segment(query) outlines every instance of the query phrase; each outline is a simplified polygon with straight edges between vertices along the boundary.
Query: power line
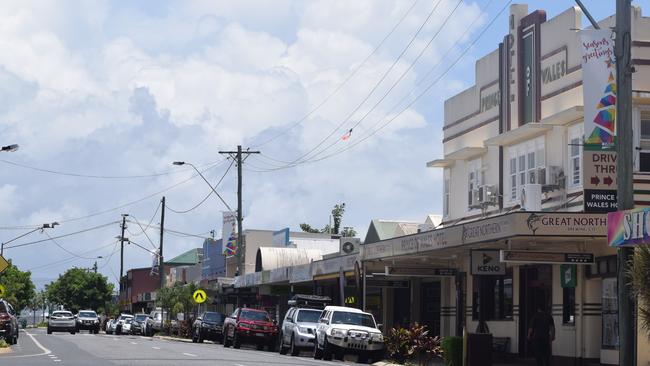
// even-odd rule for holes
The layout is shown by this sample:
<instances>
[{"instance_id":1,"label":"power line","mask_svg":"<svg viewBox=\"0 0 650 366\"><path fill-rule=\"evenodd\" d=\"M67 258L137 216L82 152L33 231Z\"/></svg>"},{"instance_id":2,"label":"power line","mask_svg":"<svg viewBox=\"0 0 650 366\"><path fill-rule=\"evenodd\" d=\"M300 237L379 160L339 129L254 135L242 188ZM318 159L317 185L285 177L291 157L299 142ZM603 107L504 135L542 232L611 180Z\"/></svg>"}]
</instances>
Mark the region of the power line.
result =
<instances>
[{"instance_id":1,"label":"power line","mask_svg":"<svg viewBox=\"0 0 650 366\"><path fill-rule=\"evenodd\" d=\"M420 33L422 31L433 15L438 6L443 0L438 0L423 22L419 27L406 46L382 76L375 84L367 95L357 105L335 129L324 138L314 147L294 160L292 163L296 163L302 160L316 150L340 129L344 124L348 122L351 118L365 103L373 94L394 68L415 41Z\"/></svg>"},{"instance_id":2,"label":"power line","mask_svg":"<svg viewBox=\"0 0 650 366\"><path fill-rule=\"evenodd\" d=\"M189 212L192 211L200 206L214 193L212 189L211 189L207 195L198 203L189 209L185 210L176 210L166 205L166 208L175 213L180 214L184 214ZM229 171L232 167L235 161L236 160L232 159L230 164L220 179L215 185L214 188L216 189L222 182Z\"/></svg>"},{"instance_id":3,"label":"power line","mask_svg":"<svg viewBox=\"0 0 650 366\"><path fill-rule=\"evenodd\" d=\"M148 223L144 228L138 223L142 231L141 232L136 234L136 233L131 232L127 227L127 230L130 234L133 237L141 235L147 231L150 227L158 212L161 206L161 202L159 202L153 214ZM135 216L131 214L130 216L134 217Z\"/></svg>"},{"instance_id":4,"label":"power line","mask_svg":"<svg viewBox=\"0 0 650 366\"><path fill-rule=\"evenodd\" d=\"M21 168L50 174L80 178L103 179L135 179L150 178L176 174L183 172L190 171L190 169L182 169L184 170L173 169L163 172L139 175L95 175L80 173L67 172L48 169L41 168L32 166L3 159L0 159L0 162L17 167ZM200 167L209 166L217 163L220 161L215 161L213 162L207 163Z\"/></svg>"},{"instance_id":5,"label":"power line","mask_svg":"<svg viewBox=\"0 0 650 366\"><path fill-rule=\"evenodd\" d=\"M133 215L129 215L135 220L136 224L140 227L142 231L141 233L145 235L145 236L155 250L156 246L148 235L145 228L143 228L143 227L137 219ZM149 228L151 224L151 221L148 226Z\"/></svg>"},{"instance_id":6,"label":"power line","mask_svg":"<svg viewBox=\"0 0 650 366\"><path fill-rule=\"evenodd\" d=\"M203 239L210 239L212 238L201 234L206 234L210 232L198 234L186 233L181 231L170 229L165 227L164 230L165 233L174 234L180 235L184 237L195 237ZM160 226L154 225L150 226L154 228L160 229ZM131 220L127 220L127 222L131 222Z\"/></svg>"},{"instance_id":7,"label":"power line","mask_svg":"<svg viewBox=\"0 0 650 366\"><path fill-rule=\"evenodd\" d=\"M37 269L41 269L47 267L64 263L69 262L75 259L78 259L74 256L59 260L41 265L27 269L27 271L32 271ZM80 253L82 254L86 254L92 252L94 252L115 244L118 241L113 241L108 244L101 246L100 247L91 249L85 252Z\"/></svg>"},{"instance_id":8,"label":"power line","mask_svg":"<svg viewBox=\"0 0 650 366\"><path fill-rule=\"evenodd\" d=\"M257 145L252 145L253 148L258 148L271 142L281 136L286 134L291 130L302 123L325 104L346 85L353 76L369 61L371 57L375 55L380 48L401 24L416 5L419 0L415 0L409 8L399 20L366 58L325 98L314 108L293 124L271 138Z\"/></svg>"},{"instance_id":9,"label":"power line","mask_svg":"<svg viewBox=\"0 0 650 366\"><path fill-rule=\"evenodd\" d=\"M120 222L118 221L113 221L105 224L92 227L78 231L57 236L35 241L23 243L7 246L5 246L5 250L8 249L27 246L45 242L54 239L58 239L71 236L80 234L96 230L113 225Z\"/></svg>"},{"instance_id":10,"label":"power line","mask_svg":"<svg viewBox=\"0 0 650 366\"><path fill-rule=\"evenodd\" d=\"M48 231L43 231L45 234L49 239L51 241L57 246L61 249L69 254L73 255L75 257L82 259L97 259L97 257L84 257L67 249L61 245L46 232Z\"/></svg>"}]
</instances>

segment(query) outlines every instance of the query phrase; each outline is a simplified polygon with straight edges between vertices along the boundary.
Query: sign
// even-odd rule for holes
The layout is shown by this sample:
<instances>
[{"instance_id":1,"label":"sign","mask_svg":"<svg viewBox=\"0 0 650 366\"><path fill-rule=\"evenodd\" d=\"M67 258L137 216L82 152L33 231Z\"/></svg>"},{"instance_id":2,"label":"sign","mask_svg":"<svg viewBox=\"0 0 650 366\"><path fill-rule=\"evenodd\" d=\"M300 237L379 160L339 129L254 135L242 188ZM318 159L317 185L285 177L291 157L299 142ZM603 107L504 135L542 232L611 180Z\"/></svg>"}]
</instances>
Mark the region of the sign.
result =
<instances>
[{"instance_id":1,"label":"sign","mask_svg":"<svg viewBox=\"0 0 650 366\"><path fill-rule=\"evenodd\" d=\"M594 264L594 255L590 253L574 253L552 252L522 251L508 250L500 250L500 257L502 262L523 263L557 264Z\"/></svg>"},{"instance_id":2,"label":"sign","mask_svg":"<svg viewBox=\"0 0 650 366\"><path fill-rule=\"evenodd\" d=\"M585 212L607 212L616 211L617 207L617 155L616 151L610 150L589 150L586 146L583 152L583 168L584 206Z\"/></svg>"},{"instance_id":3,"label":"sign","mask_svg":"<svg viewBox=\"0 0 650 366\"><path fill-rule=\"evenodd\" d=\"M207 299L207 295L205 291L201 289L197 289L193 294L193 298L195 302L195 303L200 304L204 303Z\"/></svg>"},{"instance_id":4,"label":"sign","mask_svg":"<svg viewBox=\"0 0 650 366\"><path fill-rule=\"evenodd\" d=\"M500 261L499 250L471 250L471 275L505 275L506 271L506 265Z\"/></svg>"},{"instance_id":5,"label":"sign","mask_svg":"<svg viewBox=\"0 0 650 366\"><path fill-rule=\"evenodd\" d=\"M523 81L522 109L520 113L522 113L522 123L525 124L529 122L533 122L535 118L535 102L539 96L536 96L536 78L535 71L536 69L534 53L535 45L535 33L530 31L523 35L522 46L523 61L521 78Z\"/></svg>"},{"instance_id":6,"label":"sign","mask_svg":"<svg viewBox=\"0 0 650 366\"><path fill-rule=\"evenodd\" d=\"M4 286L0 284L0 298L4 297L6 294L6 290Z\"/></svg>"},{"instance_id":7,"label":"sign","mask_svg":"<svg viewBox=\"0 0 650 366\"><path fill-rule=\"evenodd\" d=\"M548 57L541 61L541 77L542 85L553 83L555 81L559 80L566 75L568 69L567 56L567 50L566 46L556 53Z\"/></svg>"},{"instance_id":8,"label":"sign","mask_svg":"<svg viewBox=\"0 0 650 366\"><path fill-rule=\"evenodd\" d=\"M577 266L573 264L562 264L560 267L560 272L561 288L575 288L577 283Z\"/></svg>"},{"instance_id":9,"label":"sign","mask_svg":"<svg viewBox=\"0 0 650 366\"><path fill-rule=\"evenodd\" d=\"M616 65L614 53L613 31L609 29L594 30L584 30L579 32L582 55L582 70L584 117L585 144L598 149L613 147L616 134Z\"/></svg>"},{"instance_id":10,"label":"sign","mask_svg":"<svg viewBox=\"0 0 650 366\"><path fill-rule=\"evenodd\" d=\"M384 279L366 278L366 286L369 287L395 288L409 288L409 280L388 280Z\"/></svg>"},{"instance_id":11,"label":"sign","mask_svg":"<svg viewBox=\"0 0 650 366\"><path fill-rule=\"evenodd\" d=\"M0 273L4 272L9 266L10 265L8 261L1 255L0 256Z\"/></svg>"},{"instance_id":12,"label":"sign","mask_svg":"<svg viewBox=\"0 0 650 366\"><path fill-rule=\"evenodd\" d=\"M231 211L223 212L222 242L223 244L223 254L226 256L232 256L236 255L238 245L237 244L238 235L237 234L237 216L236 212Z\"/></svg>"},{"instance_id":13,"label":"sign","mask_svg":"<svg viewBox=\"0 0 650 366\"><path fill-rule=\"evenodd\" d=\"M515 224L517 228L516 235L549 236L565 236L569 237L576 236L603 236L607 235L607 216L603 214L565 213L542 213L534 212L532 213L524 213L516 216L519 221Z\"/></svg>"},{"instance_id":14,"label":"sign","mask_svg":"<svg viewBox=\"0 0 650 366\"><path fill-rule=\"evenodd\" d=\"M457 269L453 268L405 268L391 267L389 271L390 275L416 276L429 276L450 277L454 277L457 273Z\"/></svg>"},{"instance_id":15,"label":"sign","mask_svg":"<svg viewBox=\"0 0 650 366\"><path fill-rule=\"evenodd\" d=\"M642 244L650 244L650 208L637 209L622 211L612 212L608 214L607 236L609 245L614 247L627 246Z\"/></svg>"}]
</instances>

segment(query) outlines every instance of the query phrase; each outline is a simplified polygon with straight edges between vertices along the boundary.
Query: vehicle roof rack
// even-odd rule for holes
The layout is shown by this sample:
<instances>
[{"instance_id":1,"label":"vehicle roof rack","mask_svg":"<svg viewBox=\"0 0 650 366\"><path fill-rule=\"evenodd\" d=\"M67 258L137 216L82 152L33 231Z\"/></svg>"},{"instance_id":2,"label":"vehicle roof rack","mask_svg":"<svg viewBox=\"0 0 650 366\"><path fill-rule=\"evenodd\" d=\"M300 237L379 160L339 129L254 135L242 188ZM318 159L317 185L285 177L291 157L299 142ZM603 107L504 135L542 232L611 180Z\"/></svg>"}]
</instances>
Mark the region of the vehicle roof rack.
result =
<instances>
[{"instance_id":1,"label":"vehicle roof rack","mask_svg":"<svg viewBox=\"0 0 650 366\"><path fill-rule=\"evenodd\" d=\"M288 302L289 306L304 308L324 309L328 304L332 301L330 297L326 296L295 294Z\"/></svg>"}]
</instances>

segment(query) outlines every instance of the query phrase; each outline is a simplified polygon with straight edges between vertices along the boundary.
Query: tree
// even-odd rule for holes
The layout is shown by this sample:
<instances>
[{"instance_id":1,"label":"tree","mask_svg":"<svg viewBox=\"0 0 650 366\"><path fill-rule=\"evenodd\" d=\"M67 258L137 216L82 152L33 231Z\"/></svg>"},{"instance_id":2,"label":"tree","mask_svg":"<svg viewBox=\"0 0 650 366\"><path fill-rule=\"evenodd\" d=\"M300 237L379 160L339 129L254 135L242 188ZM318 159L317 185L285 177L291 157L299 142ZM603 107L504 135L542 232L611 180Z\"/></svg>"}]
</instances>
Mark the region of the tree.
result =
<instances>
[{"instance_id":1,"label":"tree","mask_svg":"<svg viewBox=\"0 0 650 366\"><path fill-rule=\"evenodd\" d=\"M29 306L35 294L35 287L31 279L31 272L27 271L20 271L15 265L11 264L0 276L0 284L4 286L6 291L5 299L11 303L17 312L20 312Z\"/></svg>"},{"instance_id":2,"label":"tree","mask_svg":"<svg viewBox=\"0 0 650 366\"><path fill-rule=\"evenodd\" d=\"M341 225L343 216L345 212L345 202L340 204L335 204L334 208L332 209L331 214L333 225L327 225L322 229L317 229L306 223L301 223L299 226L303 232L316 233L329 233L337 235L340 234L346 237L352 237L356 235L356 231L352 227L348 227L344 228L343 232L340 232Z\"/></svg>"},{"instance_id":3,"label":"tree","mask_svg":"<svg viewBox=\"0 0 650 366\"><path fill-rule=\"evenodd\" d=\"M628 274L631 280L632 288L632 292L638 300L638 315L640 320L641 326L645 331L648 336L650 336L650 246L642 245L636 248L629 270Z\"/></svg>"},{"instance_id":4,"label":"tree","mask_svg":"<svg viewBox=\"0 0 650 366\"><path fill-rule=\"evenodd\" d=\"M75 267L68 270L56 280L46 286L46 296L49 302L55 305L62 305L68 310L75 312L84 309L91 309L96 310L103 309L106 303L111 302L114 287L105 276L80 268Z\"/></svg>"},{"instance_id":5,"label":"tree","mask_svg":"<svg viewBox=\"0 0 650 366\"><path fill-rule=\"evenodd\" d=\"M172 287L160 289L157 295L158 304L162 309L165 314L167 314L167 320L171 320L171 314L184 313L184 319L187 320L190 312L194 310L195 306L192 295L199 288L193 283L187 284L183 284L177 281Z\"/></svg>"}]
</instances>

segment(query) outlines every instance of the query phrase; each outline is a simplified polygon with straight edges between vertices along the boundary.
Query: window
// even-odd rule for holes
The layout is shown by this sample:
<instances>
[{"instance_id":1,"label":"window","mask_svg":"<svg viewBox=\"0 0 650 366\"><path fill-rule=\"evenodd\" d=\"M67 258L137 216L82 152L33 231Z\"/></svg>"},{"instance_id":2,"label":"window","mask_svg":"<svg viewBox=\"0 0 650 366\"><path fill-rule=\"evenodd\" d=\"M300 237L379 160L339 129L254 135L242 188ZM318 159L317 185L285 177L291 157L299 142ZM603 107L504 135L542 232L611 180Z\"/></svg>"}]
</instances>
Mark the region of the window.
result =
<instances>
[{"instance_id":1,"label":"window","mask_svg":"<svg viewBox=\"0 0 650 366\"><path fill-rule=\"evenodd\" d=\"M570 127L568 131L568 171L567 178L569 187L575 187L582 184L582 173L581 169L582 163L583 124L577 124Z\"/></svg>"},{"instance_id":2,"label":"window","mask_svg":"<svg viewBox=\"0 0 650 366\"><path fill-rule=\"evenodd\" d=\"M575 299L575 294L576 290L575 287L564 287L563 290L563 324L571 325L575 325L575 312L576 308Z\"/></svg>"},{"instance_id":3,"label":"window","mask_svg":"<svg viewBox=\"0 0 650 366\"><path fill-rule=\"evenodd\" d=\"M485 320L510 320L513 316L513 289L512 268L507 268L505 276L483 276L482 278L478 276L473 276L473 309L472 314L474 320L478 320L481 307L481 301L484 300ZM481 286L483 286L483 291L485 298L481 300Z\"/></svg>"},{"instance_id":4,"label":"window","mask_svg":"<svg viewBox=\"0 0 650 366\"><path fill-rule=\"evenodd\" d=\"M527 184L542 184L544 180L538 177L538 168L544 167L545 157L544 138L543 136L508 148L509 162L509 176L505 180L509 186L509 193L508 197L510 202L513 202L520 198L522 188Z\"/></svg>"},{"instance_id":5,"label":"window","mask_svg":"<svg viewBox=\"0 0 650 366\"><path fill-rule=\"evenodd\" d=\"M443 216L446 217L449 215L450 207L450 183L449 172L446 168L443 174L444 176L443 198Z\"/></svg>"},{"instance_id":6,"label":"window","mask_svg":"<svg viewBox=\"0 0 650 366\"><path fill-rule=\"evenodd\" d=\"M477 159L467 162L468 170L468 208L479 203L474 201L474 191L478 190L483 181L482 177L481 160Z\"/></svg>"},{"instance_id":7,"label":"window","mask_svg":"<svg viewBox=\"0 0 650 366\"><path fill-rule=\"evenodd\" d=\"M639 156L639 172L650 172L650 111L644 110L646 111L641 111L640 121L640 125Z\"/></svg>"},{"instance_id":8,"label":"window","mask_svg":"<svg viewBox=\"0 0 650 366\"><path fill-rule=\"evenodd\" d=\"M618 307L617 282L617 278L605 278L602 282L602 347L608 349L616 349L619 345Z\"/></svg>"}]
</instances>

